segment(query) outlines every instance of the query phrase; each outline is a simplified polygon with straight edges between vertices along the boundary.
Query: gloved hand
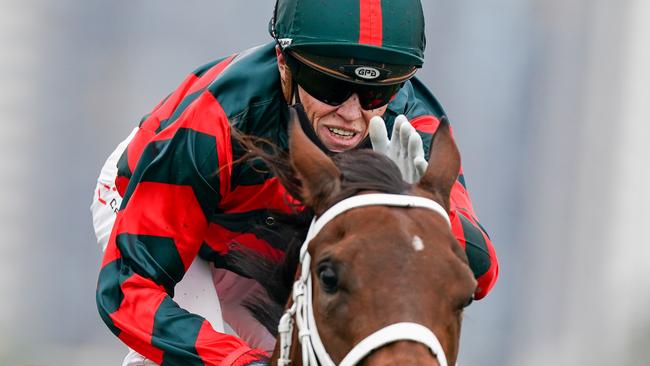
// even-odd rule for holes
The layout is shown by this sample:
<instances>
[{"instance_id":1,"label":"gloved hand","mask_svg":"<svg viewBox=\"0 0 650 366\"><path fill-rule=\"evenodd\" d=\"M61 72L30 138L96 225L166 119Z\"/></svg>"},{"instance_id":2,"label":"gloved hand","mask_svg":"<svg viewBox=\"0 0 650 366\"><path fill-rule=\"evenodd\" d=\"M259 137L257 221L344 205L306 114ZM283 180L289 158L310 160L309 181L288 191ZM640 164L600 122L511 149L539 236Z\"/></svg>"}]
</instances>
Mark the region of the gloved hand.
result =
<instances>
[{"instance_id":1,"label":"gloved hand","mask_svg":"<svg viewBox=\"0 0 650 366\"><path fill-rule=\"evenodd\" d=\"M369 136L374 150L382 153L386 155L397 164L402 174L403 179L410 183L417 182L425 172L428 164L424 157L424 152L422 140L420 136L404 115L399 115L395 120L391 140L388 139L387 130L383 118L376 116L370 120L369 129Z\"/></svg>"}]
</instances>

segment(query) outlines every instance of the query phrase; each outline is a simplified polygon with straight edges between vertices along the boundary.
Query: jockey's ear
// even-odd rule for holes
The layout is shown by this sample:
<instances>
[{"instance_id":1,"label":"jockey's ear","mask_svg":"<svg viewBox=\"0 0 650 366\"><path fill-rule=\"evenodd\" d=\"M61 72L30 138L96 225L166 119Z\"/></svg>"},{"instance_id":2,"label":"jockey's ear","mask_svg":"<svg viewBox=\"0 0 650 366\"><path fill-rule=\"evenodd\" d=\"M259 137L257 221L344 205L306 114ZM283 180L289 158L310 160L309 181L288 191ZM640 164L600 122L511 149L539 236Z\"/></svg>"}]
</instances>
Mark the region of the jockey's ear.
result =
<instances>
[{"instance_id":1,"label":"jockey's ear","mask_svg":"<svg viewBox=\"0 0 650 366\"><path fill-rule=\"evenodd\" d=\"M301 183L301 198L304 204L312 208L318 216L327 208L330 199L339 192L341 181L341 173L330 158L312 142L308 138L303 131L300 125L298 114L294 108L290 108L291 119L290 124L290 150L289 150L291 161Z\"/></svg>"},{"instance_id":2,"label":"jockey's ear","mask_svg":"<svg viewBox=\"0 0 650 366\"><path fill-rule=\"evenodd\" d=\"M451 188L457 179L459 174L461 165L460 154L451 134L449 123L447 118L444 115L440 120L439 126L433 138L428 166L426 171L417 184L418 187L428 192L433 193L437 201L441 204L449 211L449 204Z\"/></svg>"}]
</instances>

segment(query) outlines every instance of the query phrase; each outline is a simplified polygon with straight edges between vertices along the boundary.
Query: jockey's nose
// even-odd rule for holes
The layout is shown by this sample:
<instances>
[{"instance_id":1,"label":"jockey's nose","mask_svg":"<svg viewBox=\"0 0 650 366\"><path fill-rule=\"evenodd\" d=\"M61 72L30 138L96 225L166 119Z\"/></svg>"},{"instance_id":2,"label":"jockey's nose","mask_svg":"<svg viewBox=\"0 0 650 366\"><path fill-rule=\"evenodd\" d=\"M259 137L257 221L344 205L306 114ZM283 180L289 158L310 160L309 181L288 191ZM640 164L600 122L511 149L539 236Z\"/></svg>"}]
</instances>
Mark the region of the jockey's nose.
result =
<instances>
[{"instance_id":1,"label":"jockey's nose","mask_svg":"<svg viewBox=\"0 0 650 366\"><path fill-rule=\"evenodd\" d=\"M348 121L356 120L362 117L362 109L359 100L358 95L355 93L349 97L346 101L339 106L336 112L340 116L344 119Z\"/></svg>"}]
</instances>

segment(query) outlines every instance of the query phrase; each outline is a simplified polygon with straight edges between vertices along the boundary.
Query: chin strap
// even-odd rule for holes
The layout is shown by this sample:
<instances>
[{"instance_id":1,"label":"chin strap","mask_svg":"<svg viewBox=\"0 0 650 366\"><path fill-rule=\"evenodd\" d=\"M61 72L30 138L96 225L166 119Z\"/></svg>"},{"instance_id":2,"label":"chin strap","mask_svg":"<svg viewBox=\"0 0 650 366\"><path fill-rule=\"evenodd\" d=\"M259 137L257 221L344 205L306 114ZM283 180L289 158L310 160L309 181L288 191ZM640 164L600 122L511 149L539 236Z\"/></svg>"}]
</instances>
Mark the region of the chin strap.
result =
<instances>
[{"instance_id":1,"label":"chin strap","mask_svg":"<svg viewBox=\"0 0 650 366\"><path fill-rule=\"evenodd\" d=\"M294 317L298 331L298 338L301 344L303 366L336 366L327 352L320 338L313 313L312 300L311 258L308 249L309 243L320 231L326 224L340 214L354 208L375 205L392 206L409 208L413 207L430 209L440 215L450 224L449 216L444 208L435 201L421 197L414 196L387 194L367 194L351 197L340 202L330 208L319 217L313 219L300 252L301 271L299 279L294 283L292 295L293 303L291 307L286 310L280 321L278 328L280 339L280 356L278 360L278 366L291 366L290 352L292 344L292 338ZM373 351L385 345L402 340L407 340L421 343L428 347L441 366L447 366L447 360L443 348L434 333L429 329L420 324L408 322L399 322L383 328L370 335L353 347L338 366L351 366L355 365Z\"/></svg>"},{"instance_id":2,"label":"chin strap","mask_svg":"<svg viewBox=\"0 0 650 366\"><path fill-rule=\"evenodd\" d=\"M294 105L289 106L296 110L302 130L311 141L322 151L329 156L336 154L329 150L321 141L318 137L312 125L312 123L306 113L303 105L301 102L299 91L299 87L296 81L292 77L291 85Z\"/></svg>"},{"instance_id":3,"label":"chin strap","mask_svg":"<svg viewBox=\"0 0 650 366\"><path fill-rule=\"evenodd\" d=\"M304 107L299 101L298 93L296 87L296 97L297 103L296 103L290 107L295 109L298 115L300 124L302 129L305 134L310 140L313 143L322 151L329 156L336 154L329 150L321 141L316 134L313 127L311 122L308 117L304 109Z\"/></svg>"}]
</instances>

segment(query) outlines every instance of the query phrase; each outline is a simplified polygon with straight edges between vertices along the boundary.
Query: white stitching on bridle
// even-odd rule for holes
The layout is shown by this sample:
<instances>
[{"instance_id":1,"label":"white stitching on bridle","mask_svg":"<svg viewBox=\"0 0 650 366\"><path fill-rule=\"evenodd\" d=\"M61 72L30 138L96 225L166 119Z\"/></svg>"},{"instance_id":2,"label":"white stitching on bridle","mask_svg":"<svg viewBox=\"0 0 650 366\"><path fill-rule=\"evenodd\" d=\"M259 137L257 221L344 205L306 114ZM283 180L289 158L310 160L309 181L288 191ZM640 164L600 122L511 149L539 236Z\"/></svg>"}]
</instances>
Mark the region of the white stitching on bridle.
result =
<instances>
[{"instance_id":1,"label":"white stitching on bridle","mask_svg":"<svg viewBox=\"0 0 650 366\"><path fill-rule=\"evenodd\" d=\"M300 278L294 283L292 295L293 303L291 307L286 310L279 323L278 330L280 337L280 355L278 361L278 366L287 366L291 365L290 355L294 316L298 332L298 338L301 344L303 365L312 366L336 366L325 349L319 335L313 313L312 302L312 284L310 270L311 257L308 252L308 246L310 242L328 222L340 214L354 208L376 205L389 206L427 208L441 215L450 224L449 216L444 208L435 201L421 197L404 195L386 194L365 194L351 197L341 201L313 220L307 234L300 251L301 273ZM354 366L365 357L374 350L388 344L401 340L415 341L426 345L437 359L440 366L447 366L447 361L443 348L434 333L426 327L417 323L405 322L399 322L385 327L373 333L357 344L344 358L338 366Z\"/></svg>"}]
</instances>

